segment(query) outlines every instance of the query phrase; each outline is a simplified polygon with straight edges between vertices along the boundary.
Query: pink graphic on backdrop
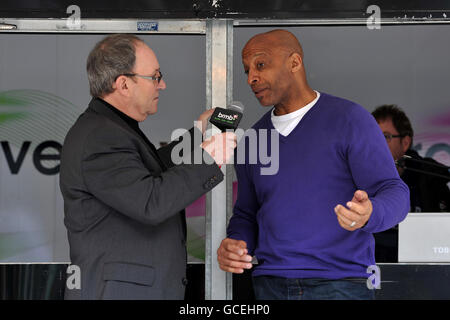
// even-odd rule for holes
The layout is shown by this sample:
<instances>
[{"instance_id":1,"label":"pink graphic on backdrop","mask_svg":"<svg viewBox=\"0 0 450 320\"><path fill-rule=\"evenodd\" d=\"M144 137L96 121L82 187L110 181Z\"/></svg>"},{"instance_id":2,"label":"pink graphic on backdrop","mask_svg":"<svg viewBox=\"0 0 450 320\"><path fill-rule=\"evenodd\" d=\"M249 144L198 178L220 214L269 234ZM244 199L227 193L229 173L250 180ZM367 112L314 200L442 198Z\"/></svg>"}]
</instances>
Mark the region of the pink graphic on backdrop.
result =
<instances>
[{"instance_id":1,"label":"pink graphic on backdrop","mask_svg":"<svg viewBox=\"0 0 450 320\"><path fill-rule=\"evenodd\" d=\"M414 137L414 146L418 151L421 156L430 156L437 161L446 165L450 165L450 111L446 111L442 113L435 114L425 118L423 121L423 125L426 129L425 131L417 132Z\"/></svg>"},{"instance_id":2,"label":"pink graphic on backdrop","mask_svg":"<svg viewBox=\"0 0 450 320\"><path fill-rule=\"evenodd\" d=\"M432 133L428 132L426 133L422 133L415 135L414 140L414 147L420 145L418 151L421 156L430 156L426 154L433 146L440 145L447 145L447 148L450 148L450 133ZM436 152L432 154L432 158L441 163L446 165L450 165L450 152L443 150Z\"/></svg>"},{"instance_id":3,"label":"pink graphic on backdrop","mask_svg":"<svg viewBox=\"0 0 450 320\"><path fill-rule=\"evenodd\" d=\"M445 113L436 115L429 118L426 122L428 124L432 126L434 126L450 128L450 111Z\"/></svg>"},{"instance_id":4,"label":"pink graphic on backdrop","mask_svg":"<svg viewBox=\"0 0 450 320\"><path fill-rule=\"evenodd\" d=\"M205 216L206 198L204 195L198 199L193 203L186 208L186 217L189 218L201 216Z\"/></svg>"}]
</instances>

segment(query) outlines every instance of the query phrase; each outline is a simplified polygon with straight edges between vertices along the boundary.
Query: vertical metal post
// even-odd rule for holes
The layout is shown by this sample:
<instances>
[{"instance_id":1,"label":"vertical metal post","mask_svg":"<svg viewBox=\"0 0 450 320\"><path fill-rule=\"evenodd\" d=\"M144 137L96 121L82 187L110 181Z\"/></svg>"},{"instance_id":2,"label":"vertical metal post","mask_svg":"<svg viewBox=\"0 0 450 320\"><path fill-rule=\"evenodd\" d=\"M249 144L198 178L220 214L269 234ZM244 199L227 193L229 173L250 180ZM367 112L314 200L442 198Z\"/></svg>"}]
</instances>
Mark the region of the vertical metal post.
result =
<instances>
[{"instance_id":1,"label":"vertical metal post","mask_svg":"<svg viewBox=\"0 0 450 320\"><path fill-rule=\"evenodd\" d=\"M233 99L233 40L234 20L227 20L227 26L226 24L227 32L227 98L227 106L231 103ZM231 219L233 208L233 187L234 165L227 165L226 172L226 225L227 227L230 217ZM232 273L226 273L226 300L232 300Z\"/></svg>"},{"instance_id":2,"label":"vertical metal post","mask_svg":"<svg viewBox=\"0 0 450 320\"><path fill-rule=\"evenodd\" d=\"M223 300L232 298L231 275L226 273L219 268L217 260L217 250L221 242L226 236L227 216L231 215L232 187L232 167L223 165L222 170L224 174L224 181L215 187L206 197L206 237L205 260L205 300ZM206 91L207 99L206 103L207 107L225 107L232 99L232 39L233 24L232 20L227 20L215 19L206 21ZM217 128L213 128L212 135L220 132Z\"/></svg>"}]
</instances>

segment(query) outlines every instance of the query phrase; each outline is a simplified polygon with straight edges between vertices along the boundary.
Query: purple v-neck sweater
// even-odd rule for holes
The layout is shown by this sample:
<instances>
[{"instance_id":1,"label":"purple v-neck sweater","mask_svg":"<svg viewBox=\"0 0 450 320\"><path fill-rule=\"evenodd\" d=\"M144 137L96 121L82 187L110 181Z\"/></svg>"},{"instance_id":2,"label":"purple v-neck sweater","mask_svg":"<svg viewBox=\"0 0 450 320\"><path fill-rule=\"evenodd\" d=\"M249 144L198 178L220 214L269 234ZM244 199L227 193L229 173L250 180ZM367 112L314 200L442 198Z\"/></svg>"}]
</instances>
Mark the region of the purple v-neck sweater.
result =
<instances>
[{"instance_id":1,"label":"purple v-neck sweater","mask_svg":"<svg viewBox=\"0 0 450 320\"><path fill-rule=\"evenodd\" d=\"M306 114L293 131L286 137L279 135L279 169L276 175L262 175L260 169L271 165L253 164L235 164L238 181L238 196L228 228L228 237L246 241L249 253L256 255L259 263L254 269L253 276L270 275L291 278L317 278L336 279L350 277L368 277L367 267L375 264L373 234L393 227L405 218L409 210L409 190L399 177L383 134L371 114L358 104L322 92L319 100ZM352 232L343 229L339 224L333 208L338 204L345 205L358 189L366 191L373 204L373 212L365 227ZM263 129L274 130L269 111L252 127L256 130ZM267 141L268 151L272 149L269 137ZM245 143L243 138L239 144Z\"/></svg>"}]
</instances>

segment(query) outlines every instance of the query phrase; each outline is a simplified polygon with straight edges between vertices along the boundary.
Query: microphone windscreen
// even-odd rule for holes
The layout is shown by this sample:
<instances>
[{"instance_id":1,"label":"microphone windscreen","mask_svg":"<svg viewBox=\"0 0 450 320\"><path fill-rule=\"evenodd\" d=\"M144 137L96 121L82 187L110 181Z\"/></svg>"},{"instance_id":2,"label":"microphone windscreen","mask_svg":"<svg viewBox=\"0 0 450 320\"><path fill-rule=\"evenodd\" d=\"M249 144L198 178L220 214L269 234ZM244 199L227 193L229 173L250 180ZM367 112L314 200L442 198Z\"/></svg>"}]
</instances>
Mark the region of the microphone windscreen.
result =
<instances>
[{"instance_id":1,"label":"microphone windscreen","mask_svg":"<svg viewBox=\"0 0 450 320\"><path fill-rule=\"evenodd\" d=\"M227 107L227 109L229 109L237 111L241 113L245 112L244 111L244 105L239 101L232 101Z\"/></svg>"}]
</instances>

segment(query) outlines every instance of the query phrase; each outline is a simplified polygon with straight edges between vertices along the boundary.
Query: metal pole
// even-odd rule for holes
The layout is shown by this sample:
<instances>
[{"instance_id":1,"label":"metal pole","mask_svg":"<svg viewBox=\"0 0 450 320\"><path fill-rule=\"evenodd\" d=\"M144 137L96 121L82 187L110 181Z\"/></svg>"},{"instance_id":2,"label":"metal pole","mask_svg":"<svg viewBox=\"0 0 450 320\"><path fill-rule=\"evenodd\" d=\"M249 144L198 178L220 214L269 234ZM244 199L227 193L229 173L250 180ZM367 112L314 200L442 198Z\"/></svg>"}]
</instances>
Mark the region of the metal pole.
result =
<instances>
[{"instance_id":1,"label":"metal pole","mask_svg":"<svg viewBox=\"0 0 450 320\"><path fill-rule=\"evenodd\" d=\"M227 106L231 103L233 99L233 35L234 27L233 20L227 20L227 26L226 24L227 32L227 42L226 46L227 50ZM226 222L225 227L227 226L233 212L233 189L234 165L227 165L226 172ZM226 273L226 300L232 300L232 273Z\"/></svg>"},{"instance_id":2,"label":"metal pole","mask_svg":"<svg viewBox=\"0 0 450 320\"><path fill-rule=\"evenodd\" d=\"M231 299L231 275L227 274L219 268L217 260L217 250L221 242L226 236L227 214L230 215L231 202L232 196L232 167L226 166L221 167L224 174L224 181L217 186L207 195L206 210L206 237L205 260L205 300L218 300ZM206 25L206 65L207 74L206 79L207 107L224 107L231 101L232 91L232 46L232 35L233 25L231 20L218 20L207 20ZM211 134L213 135L220 132L215 126Z\"/></svg>"}]
</instances>

